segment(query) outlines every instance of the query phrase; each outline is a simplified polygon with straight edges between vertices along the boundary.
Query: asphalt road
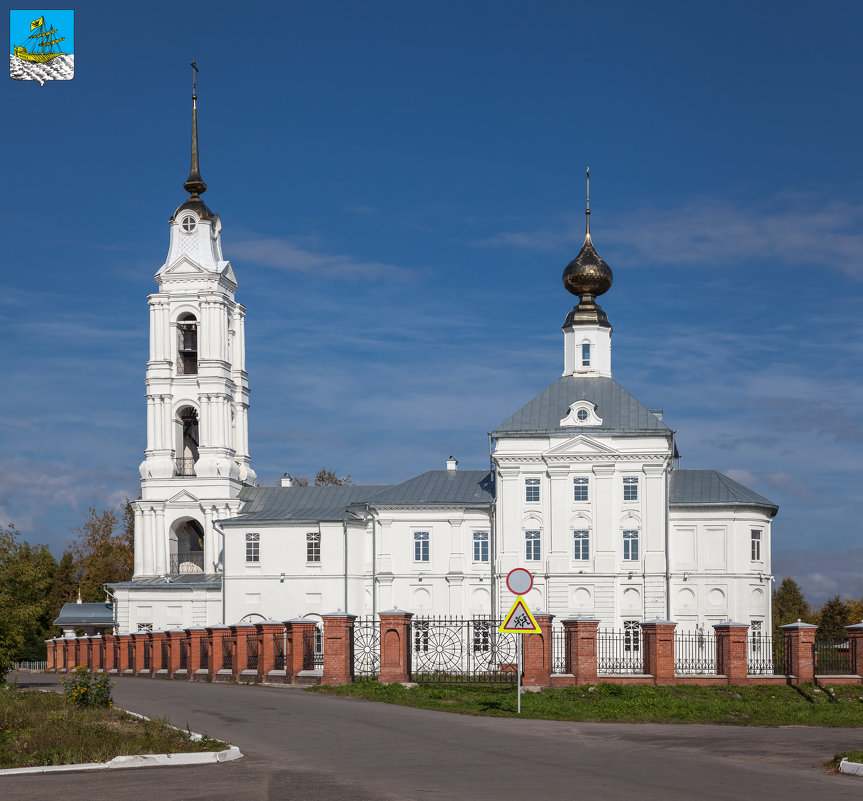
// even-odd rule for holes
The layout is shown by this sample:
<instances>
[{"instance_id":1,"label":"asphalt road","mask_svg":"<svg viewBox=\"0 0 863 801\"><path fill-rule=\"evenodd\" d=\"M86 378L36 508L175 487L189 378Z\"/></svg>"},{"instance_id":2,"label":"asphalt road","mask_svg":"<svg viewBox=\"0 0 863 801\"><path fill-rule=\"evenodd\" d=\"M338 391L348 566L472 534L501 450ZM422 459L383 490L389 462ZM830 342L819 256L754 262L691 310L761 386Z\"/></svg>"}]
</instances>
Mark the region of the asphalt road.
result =
<instances>
[{"instance_id":1,"label":"asphalt road","mask_svg":"<svg viewBox=\"0 0 863 801\"><path fill-rule=\"evenodd\" d=\"M116 705L151 716L167 716L173 723L237 744L247 758L220 765L0 778L1 800L120 801L150 799L233 801L362 801L438 799L517 800L588 799L592 801L681 801L727 799L814 801L863 797L863 779L826 774L819 765L838 751L863 747L863 730L787 727L770 729L710 726L595 724L469 717L311 694L297 689L189 683L138 679L119 679L114 694ZM20 682L54 683L53 676L18 674Z\"/></svg>"}]
</instances>

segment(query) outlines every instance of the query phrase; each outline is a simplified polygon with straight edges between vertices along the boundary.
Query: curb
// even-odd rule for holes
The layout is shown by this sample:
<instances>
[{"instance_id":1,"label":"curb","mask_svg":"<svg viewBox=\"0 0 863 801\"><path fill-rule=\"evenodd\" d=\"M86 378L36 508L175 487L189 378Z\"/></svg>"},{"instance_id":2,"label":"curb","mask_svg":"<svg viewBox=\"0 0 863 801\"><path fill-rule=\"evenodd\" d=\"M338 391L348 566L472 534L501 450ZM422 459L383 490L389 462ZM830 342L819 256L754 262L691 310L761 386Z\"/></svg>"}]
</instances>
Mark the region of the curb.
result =
<instances>
[{"instance_id":1,"label":"curb","mask_svg":"<svg viewBox=\"0 0 863 801\"><path fill-rule=\"evenodd\" d=\"M243 756L238 747L233 746L220 752L206 752L171 754L149 754L118 756L106 762L86 763L16 768L0 770L0 776L25 774L30 773L69 772L91 770L105 770L147 767L212 764L235 760Z\"/></svg>"},{"instance_id":2,"label":"curb","mask_svg":"<svg viewBox=\"0 0 863 801\"><path fill-rule=\"evenodd\" d=\"M118 756L106 762L101 762L40 766L4 769L0 770L0 776L50 772L54 773L93 770L107 770L146 767L160 767L190 765L213 764L236 760L244 756L237 746L230 746L226 749L218 752L197 752L166 754L146 754ZM126 710L122 710L127 714L143 720L150 720L146 716ZM190 739L197 741L203 739L203 735L189 731Z\"/></svg>"},{"instance_id":3,"label":"curb","mask_svg":"<svg viewBox=\"0 0 863 801\"><path fill-rule=\"evenodd\" d=\"M839 766L839 771L846 774L853 775L863 776L863 763L852 762L843 757Z\"/></svg>"}]
</instances>

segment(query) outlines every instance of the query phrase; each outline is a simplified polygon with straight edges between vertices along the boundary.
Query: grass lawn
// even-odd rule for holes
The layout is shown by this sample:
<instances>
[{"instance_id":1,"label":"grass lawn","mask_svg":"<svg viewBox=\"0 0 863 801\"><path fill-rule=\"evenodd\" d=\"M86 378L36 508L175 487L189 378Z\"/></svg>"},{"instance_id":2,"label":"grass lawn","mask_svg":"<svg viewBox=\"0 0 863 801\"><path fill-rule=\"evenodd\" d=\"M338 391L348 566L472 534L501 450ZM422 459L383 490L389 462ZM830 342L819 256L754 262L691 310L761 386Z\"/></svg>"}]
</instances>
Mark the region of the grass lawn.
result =
<instances>
[{"instance_id":1,"label":"grass lawn","mask_svg":"<svg viewBox=\"0 0 863 801\"><path fill-rule=\"evenodd\" d=\"M645 723L687 723L772 726L799 725L845 727L863 727L863 686L817 687L813 685L789 686L718 687L676 686L659 687L599 684L587 687L544 688L540 693L522 693L521 717L558 720ZM516 688L476 685L422 685L407 687L397 684L384 685L374 681L361 681L342 687L314 687L313 692L348 696L427 709L473 715L512 716L516 714Z\"/></svg>"},{"instance_id":2,"label":"grass lawn","mask_svg":"<svg viewBox=\"0 0 863 801\"><path fill-rule=\"evenodd\" d=\"M10 685L0 685L0 768L9 768L107 761L119 755L213 751L227 748L225 744L208 738L195 742L186 733L172 728L163 720L142 721L114 708L79 707L69 702L61 694L19 690Z\"/></svg>"}]
</instances>

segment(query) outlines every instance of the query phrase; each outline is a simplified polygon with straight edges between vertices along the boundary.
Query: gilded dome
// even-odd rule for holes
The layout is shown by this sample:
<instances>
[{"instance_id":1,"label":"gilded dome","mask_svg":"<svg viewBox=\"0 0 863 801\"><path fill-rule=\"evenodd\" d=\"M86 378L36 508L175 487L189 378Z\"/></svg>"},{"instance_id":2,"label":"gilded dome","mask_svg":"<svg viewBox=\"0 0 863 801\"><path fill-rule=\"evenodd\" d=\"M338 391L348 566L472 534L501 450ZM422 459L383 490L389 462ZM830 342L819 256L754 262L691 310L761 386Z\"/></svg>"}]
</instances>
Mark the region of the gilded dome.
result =
<instances>
[{"instance_id":1,"label":"gilded dome","mask_svg":"<svg viewBox=\"0 0 863 801\"><path fill-rule=\"evenodd\" d=\"M608 291L613 281L613 274L611 269L603 259L599 257L594 248L589 232L588 231L581 251L565 268L563 274L563 282L566 289L571 293L578 296L587 295L598 296Z\"/></svg>"}]
</instances>

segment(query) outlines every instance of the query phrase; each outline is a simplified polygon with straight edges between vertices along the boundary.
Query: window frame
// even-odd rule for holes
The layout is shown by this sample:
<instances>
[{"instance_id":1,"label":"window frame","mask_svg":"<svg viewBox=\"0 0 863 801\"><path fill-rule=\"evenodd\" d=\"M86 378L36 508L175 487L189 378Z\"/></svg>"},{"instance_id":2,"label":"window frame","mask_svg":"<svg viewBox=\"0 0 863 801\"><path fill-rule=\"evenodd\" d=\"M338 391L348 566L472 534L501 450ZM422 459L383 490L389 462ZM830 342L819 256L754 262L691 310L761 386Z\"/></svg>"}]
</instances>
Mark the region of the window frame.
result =
<instances>
[{"instance_id":1,"label":"window frame","mask_svg":"<svg viewBox=\"0 0 863 801\"><path fill-rule=\"evenodd\" d=\"M541 478L533 476L525 478L524 488L525 492L524 497L525 503L530 504L537 504L541 502ZM535 493L536 497L534 498L530 497Z\"/></svg>"},{"instance_id":2,"label":"window frame","mask_svg":"<svg viewBox=\"0 0 863 801\"><path fill-rule=\"evenodd\" d=\"M585 562L590 560L590 533L589 529L575 529L573 532L573 560L579 562Z\"/></svg>"},{"instance_id":3,"label":"window frame","mask_svg":"<svg viewBox=\"0 0 863 801\"><path fill-rule=\"evenodd\" d=\"M260 564L260 533L249 532L245 534L245 560L246 564Z\"/></svg>"},{"instance_id":4,"label":"window frame","mask_svg":"<svg viewBox=\"0 0 863 801\"><path fill-rule=\"evenodd\" d=\"M639 481L638 476L624 476L622 485L623 487L623 503L635 503L639 501Z\"/></svg>"},{"instance_id":5,"label":"window frame","mask_svg":"<svg viewBox=\"0 0 863 801\"><path fill-rule=\"evenodd\" d=\"M591 342L583 342L581 345L581 367L591 367L592 352Z\"/></svg>"},{"instance_id":6,"label":"window frame","mask_svg":"<svg viewBox=\"0 0 863 801\"><path fill-rule=\"evenodd\" d=\"M413 532L413 542L414 546L413 553L413 560L414 564L430 564L430 531L422 531L418 530Z\"/></svg>"},{"instance_id":7,"label":"window frame","mask_svg":"<svg viewBox=\"0 0 863 801\"><path fill-rule=\"evenodd\" d=\"M633 653L638 654L641 650L641 628L639 620L630 619L628 620L623 620L624 646L624 651L628 653Z\"/></svg>"},{"instance_id":8,"label":"window frame","mask_svg":"<svg viewBox=\"0 0 863 801\"><path fill-rule=\"evenodd\" d=\"M632 562L638 562L640 559L640 529L626 529L622 531L623 555L623 561Z\"/></svg>"},{"instance_id":9,"label":"window frame","mask_svg":"<svg viewBox=\"0 0 863 801\"><path fill-rule=\"evenodd\" d=\"M537 562L541 561L542 555L542 535L541 530L531 529L524 531L525 552L525 561L530 562Z\"/></svg>"},{"instance_id":10,"label":"window frame","mask_svg":"<svg viewBox=\"0 0 863 801\"><path fill-rule=\"evenodd\" d=\"M321 564L321 536L320 532L306 532L306 560L307 564Z\"/></svg>"},{"instance_id":11,"label":"window frame","mask_svg":"<svg viewBox=\"0 0 863 801\"><path fill-rule=\"evenodd\" d=\"M573 478L573 503L590 503L590 485L589 478L585 476L577 476ZM579 492L583 487L583 498L576 497L580 494Z\"/></svg>"},{"instance_id":12,"label":"window frame","mask_svg":"<svg viewBox=\"0 0 863 801\"><path fill-rule=\"evenodd\" d=\"M762 546L763 542L762 535L762 530L758 529L750 529L751 562L762 562Z\"/></svg>"},{"instance_id":13,"label":"window frame","mask_svg":"<svg viewBox=\"0 0 863 801\"><path fill-rule=\"evenodd\" d=\"M472 561L477 564L487 564L489 561L489 554L490 532L486 531L478 530L472 532L472 542L473 546L472 551L473 558Z\"/></svg>"}]
</instances>

